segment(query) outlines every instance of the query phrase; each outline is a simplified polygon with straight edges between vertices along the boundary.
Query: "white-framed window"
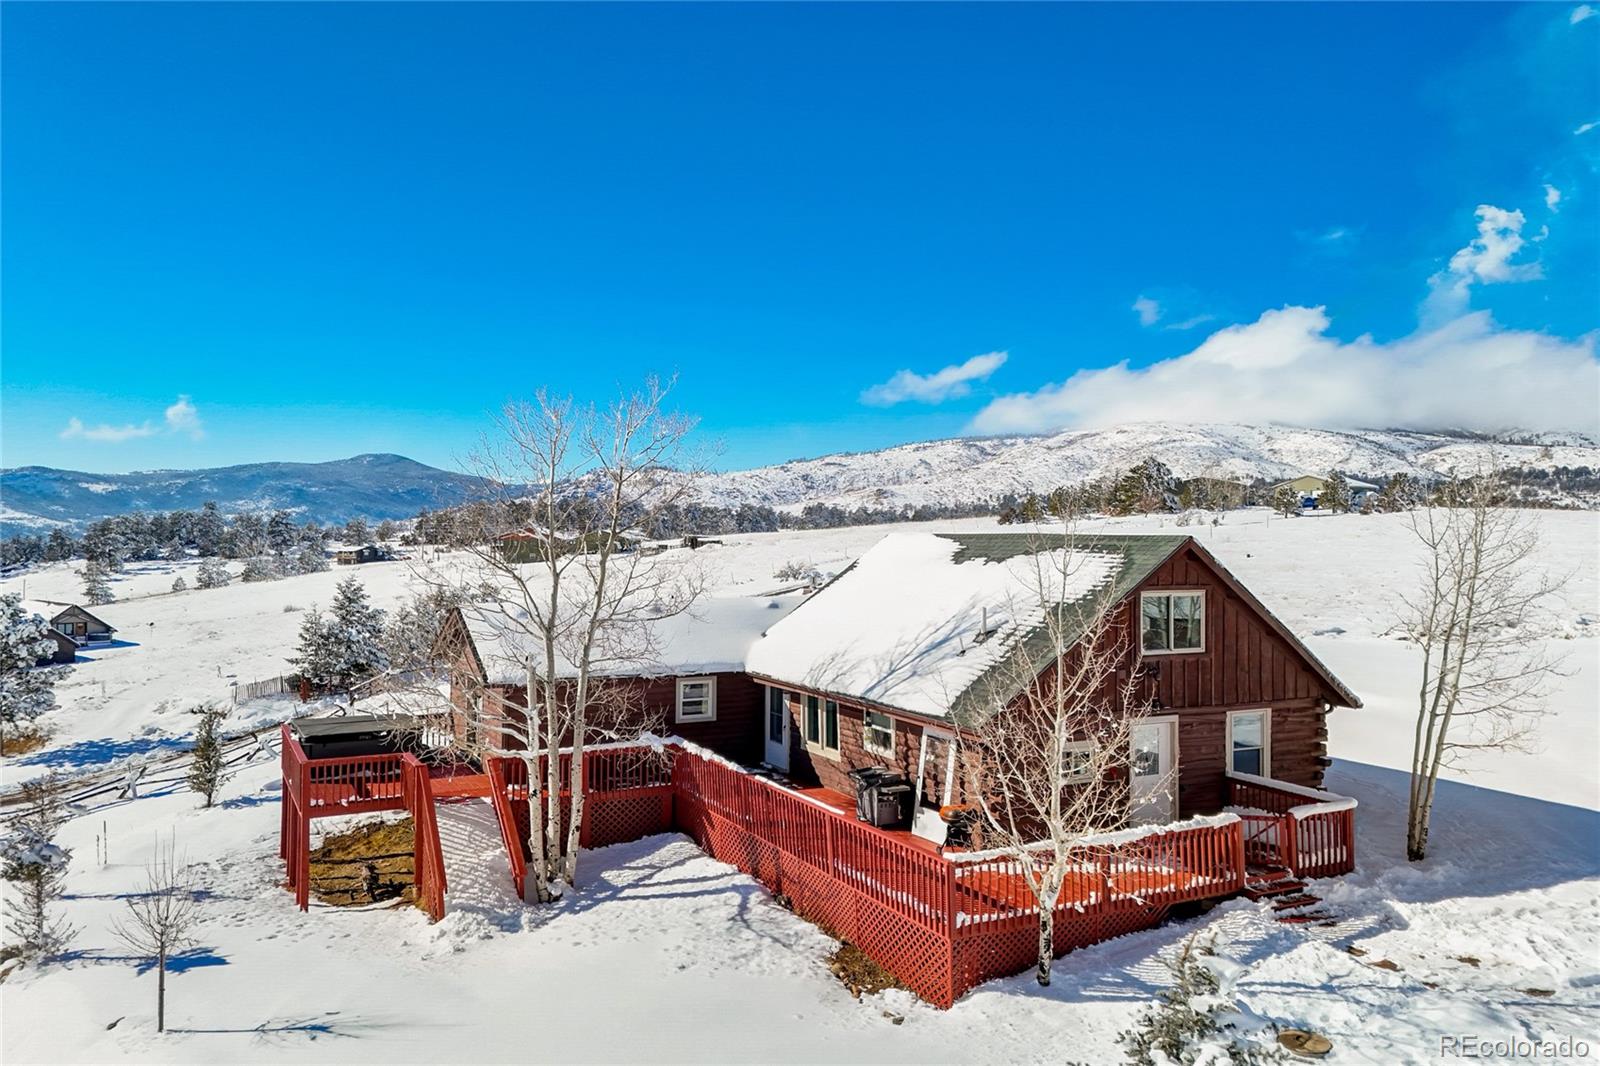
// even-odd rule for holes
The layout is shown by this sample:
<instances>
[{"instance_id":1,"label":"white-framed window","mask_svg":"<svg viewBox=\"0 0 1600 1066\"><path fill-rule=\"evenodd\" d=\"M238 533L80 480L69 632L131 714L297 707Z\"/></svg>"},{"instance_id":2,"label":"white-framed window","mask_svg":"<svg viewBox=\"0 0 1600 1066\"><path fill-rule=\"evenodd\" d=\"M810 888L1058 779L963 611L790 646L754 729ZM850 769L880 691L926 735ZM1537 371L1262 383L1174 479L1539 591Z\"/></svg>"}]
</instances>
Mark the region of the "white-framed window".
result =
<instances>
[{"instance_id":1,"label":"white-framed window","mask_svg":"<svg viewBox=\"0 0 1600 1066\"><path fill-rule=\"evenodd\" d=\"M804 727L807 745L813 749L837 755L839 748L838 703L832 700L821 700L818 696L808 695L805 699Z\"/></svg>"},{"instance_id":2,"label":"white-framed window","mask_svg":"<svg viewBox=\"0 0 1600 1066\"><path fill-rule=\"evenodd\" d=\"M1203 651L1204 647L1204 591L1184 591L1142 592L1140 600L1141 647L1145 654L1172 654Z\"/></svg>"},{"instance_id":3,"label":"white-framed window","mask_svg":"<svg viewBox=\"0 0 1600 1066\"><path fill-rule=\"evenodd\" d=\"M867 709L864 713L863 746L869 752L892 757L894 753L894 720L889 715Z\"/></svg>"},{"instance_id":4,"label":"white-framed window","mask_svg":"<svg viewBox=\"0 0 1600 1066\"><path fill-rule=\"evenodd\" d=\"M681 723L712 721L716 719L716 686L714 677L684 677L677 680L676 721Z\"/></svg>"},{"instance_id":5,"label":"white-framed window","mask_svg":"<svg viewBox=\"0 0 1600 1066\"><path fill-rule=\"evenodd\" d=\"M1092 741L1065 741L1062 750L1062 785L1084 784L1093 779L1092 765L1096 744Z\"/></svg>"},{"instance_id":6,"label":"white-framed window","mask_svg":"<svg viewBox=\"0 0 1600 1066\"><path fill-rule=\"evenodd\" d=\"M1227 733L1228 767L1230 771L1266 777L1271 775L1270 742L1271 714L1269 710L1231 711L1227 717Z\"/></svg>"}]
</instances>

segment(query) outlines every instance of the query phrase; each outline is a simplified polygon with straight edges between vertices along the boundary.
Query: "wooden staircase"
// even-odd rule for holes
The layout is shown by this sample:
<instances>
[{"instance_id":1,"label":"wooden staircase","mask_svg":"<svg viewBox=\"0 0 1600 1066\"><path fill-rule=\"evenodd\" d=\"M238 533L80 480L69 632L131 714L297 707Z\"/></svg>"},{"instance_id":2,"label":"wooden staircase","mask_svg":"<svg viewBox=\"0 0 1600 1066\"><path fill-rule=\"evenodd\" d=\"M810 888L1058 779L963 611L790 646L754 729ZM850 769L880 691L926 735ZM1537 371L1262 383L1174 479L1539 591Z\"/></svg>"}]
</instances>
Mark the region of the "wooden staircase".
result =
<instances>
[{"instance_id":1,"label":"wooden staircase","mask_svg":"<svg viewBox=\"0 0 1600 1066\"><path fill-rule=\"evenodd\" d=\"M1306 883L1296 878L1290 870L1282 867L1252 867L1247 870L1243 894L1250 900L1269 900L1279 921L1288 924L1332 923L1333 917L1329 912L1308 909L1322 902L1321 898L1306 891Z\"/></svg>"}]
</instances>

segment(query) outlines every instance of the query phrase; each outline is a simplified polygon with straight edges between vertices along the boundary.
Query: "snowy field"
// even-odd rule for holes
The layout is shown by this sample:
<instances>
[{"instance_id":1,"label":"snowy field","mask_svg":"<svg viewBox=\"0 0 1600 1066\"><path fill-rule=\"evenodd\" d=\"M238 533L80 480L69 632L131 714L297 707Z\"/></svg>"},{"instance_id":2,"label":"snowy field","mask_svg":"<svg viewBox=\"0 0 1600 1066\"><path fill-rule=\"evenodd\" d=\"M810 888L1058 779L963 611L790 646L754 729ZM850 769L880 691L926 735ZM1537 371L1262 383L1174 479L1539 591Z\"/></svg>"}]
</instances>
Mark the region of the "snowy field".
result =
<instances>
[{"instance_id":1,"label":"snowy field","mask_svg":"<svg viewBox=\"0 0 1600 1066\"><path fill-rule=\"evenodd\" d=\"M1022 977L985 985L942 1013L898 993L852 1000L822 964L832 942L769 900L760 886L671 835L587 854L582 893L551 909L529 910L510 897L498 832L483 801L441 808L452 913L436 927L414 910L296 912L280 883L276 765L259 762L227 782L219 809L198 811L190 793L155 794L70 823L61 837L74 851L66 915L80 930L67 962L19 971L0 986L0 1060L31 1061L867 1061L1120 1062L1117 1038L1165 982L1160 957L1196 929L1217 933L1219 950L1243 964L1238 997L1257 1016L1329 1035L1335 1063L1441 1062L1440 1037L1588 1040L1592 1062L1600 1044L1600 515L1539 513L1546 565L1571 579L1546 612L1547 639L1568 658L1537 753L1493 755L1440 788L1430 860L1416 866L1403 861L1404 798L1417 664L1411 647L1392 636L1394 594L1411 586L1416 555L1399 516L1274 518L1252 511L1188 527L1367 702L1332 715L1330 789L1358 797L1358 872L1314 887L1340 921L1335 928L1283 926L1260 904L1234 900L1201 918L1101 944L1062 959L1049 991ZM5 785L52 767L78 772L177 743L193 724L184 708L285 670L301 618L283 607L328 603L337 580L357 572L379 605L396 603L411 583L407 563L382 563L226 589L169 594L172 566L130 567L103 614L124 642L91 652L62 687L51 747L4 763ZM158 833L175 831L205 890L199 942L169 981L169 1035L154 1036L154 976L129 959L107 928L141 878ZM835 572L889 530L906 526L729 537L695 555L721 592L765 590L776 567L795 559ZM65 566L28 574L27 598L73 600L79 581ZM1178 531L1170 518L1104 522L1118 532ZM288 710L281 699L241 708L241 720L263 721ZM94 859L102 830L111 842L108 863ZM993 528L979 520L923 528Z\"/></svg>"}]
</instances>

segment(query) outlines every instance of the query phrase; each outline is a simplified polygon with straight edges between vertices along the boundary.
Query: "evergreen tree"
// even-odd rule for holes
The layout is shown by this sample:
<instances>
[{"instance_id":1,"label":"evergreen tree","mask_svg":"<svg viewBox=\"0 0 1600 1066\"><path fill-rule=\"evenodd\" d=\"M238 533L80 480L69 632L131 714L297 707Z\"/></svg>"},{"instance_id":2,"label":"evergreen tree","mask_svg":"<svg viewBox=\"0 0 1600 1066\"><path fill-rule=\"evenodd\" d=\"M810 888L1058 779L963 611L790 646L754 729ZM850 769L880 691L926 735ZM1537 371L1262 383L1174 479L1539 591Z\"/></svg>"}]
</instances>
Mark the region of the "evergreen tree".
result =
<instances>
[{"instance_id":1,"label":"evergreen tree","mask_svg":"<svg viewBox=\"0 0 1600 1066\"><path fill-rule=\"evenodd\" d=\"M1347 480L1340 472L1333 472L1326 481L1325 486L1318 498L1319 507L1336 513L1348 513L1351 508L1351 490Z\"/></svg>"},{"instance_id":2,"label":"evergreen tree","mask_svg":"<svg viewBox=\"0 0 1600 1066\"><path fill-rule=\"evenodd\" d=\"M201 562L197 572L197 587L201 589L211 589L227 586L231 581L231 576L229 572L219 559L213 558L206 558Z\"/></svg>"},{"instance_id":3,"label":"evergreen tree","mask_svg":"<svg viewBox=\"0 0 1600 1066\"><path fill-rule=\"evenodd\" d=\"M196 551L203 557L215 556L221 552L227 529L226 524L215 501L207 501L194 521L193 536Z\"/></svg>"},{"instance_id":4,"label":"evergreen tree","mask_svg":"<svg viewBox=\"0 0 1600 1066\"><path fill-rule=\"evenodd\" d=\"M211 807L225 775L224 756L219 728L228 711L209 703L197 709L199 720L187 782L191 790L202 796L204 808Z\"/></svg>"},{"instance_id":5,"label":"evergreen tree","mask_svg":"<svg viewBox=\"0 0 1600 1066\"><path fill-rule=\"evenodd\" d=\"M297 566L300 573L312 573L325 571L329 569L329 565L323 549L319 544L315 545L307 544L301 550L296 560Z\"/></svg>"},{"instance_id":6,"label":"evergreen tree","mask_svg":"<svg viewBox=\"0 0 1600 1066\"><path fill-rule=\"evenodd\" d=\"M102 605L114 602L115 596L107 578L103 564L96 559L90 559L86 563L82 576L83 585L82 590L85 601L91 605Z\"/></svg>"},{"instance_id":7,"label":"evergreen tree","mask_svg":"<svg viewBox=\"0 0 1600 1066\"><path fill-rule=\"evenodd\" d=\"M1384 512L1397 512L1411 509L1418 503L1421 493L1412 478L1404 472L1399 472L1390 477L1378 495L1377 509Z\"/></svg>"},{"instance_id":8,"label":"evergreen tree","mask_svg":"<svg viewBox=\"0 0 1600 1066\"><path fill-rule=\"evenodd\" d=\"M273 512L266 524L265 535L268 550L274 555L281 558L290 554L298 545L300 533L288 511L278 510Z\"/></svg>"},{"instance_id":9,"label":"evergreen tree","mask_svg":"<svg viewBox=\"0 0 1600 1066\"><path fill-rule=\"evenodd\" d=\"M239 576L241 580L246 583L273 580L280 576L280 572L272 559L265 556L254 556L246 560Z\"/></svg>"},{"instance_id":10,"label":"evergreen tree","mask_svg":"<svg viewBox=\"0 0 1600 1066\"><path fill-rule=\"evenodd\" d=\"M19 726L32 721L56 706L54 687L65 668L36 665L55 651L56 643L48 634L48 623L41 615L24 613L18 594L0 595L0 755L4 754L4 739Z\"/></svg>"},{"instance_id":11,"label":"evergreen tree","mask_svg":"<svg viewBox=\"0 0 1600 1066\"><path fill-rule=\"evenodd\" d=\"M1300 509L1299 500L1297 494L1287 486L1280 486L1272 492L1270 499L1271 508L1286 517L1296 515Z\"/></svg>"},{"instance_id":12,"label":"evergreen tree","mask_svg":"<svg viewBox=\"0 0 1600 1066\"><path fill-rule=\"evenodd\" d=\"M370 538L367 524L364 518L358 516L348 520L343 529L341 535L344 543L352 545L362 545L368 542Z\"/></svg>"},{"instance_id":13,"label":"evergreen tree","mask_svg":"<svg viewBox=\"0 0 1600 1066\"><path fill-rule=\"evenodd\" d=\"M302 623L298 654L292 661L302 676L329 690L350 693L354 685L388 666L389 660L384 644L384 612L369 603L364 586L353 576L340 582L326 620L314 606Z\"/></svg>"},{"instance_id":14,"label":"evergreen tree","mask_svg":"<svg viewBox=\"0 0 1600 1066\"><path fill-rule=\"evenodd\" d=\"M172 593L179 593L187 590L187 584L183 576L179 575L175 579L171 587Z\"/></svg>"},{"instance_id":15,"label":"evergreen tree","mask_svg":"<svg viewBox=\"0 0 1600 1066\"><path fill-rule=\"evenodd\" d=\"M395 522L391 520L385 519L379 523L376 529L376 538L381 542L388 542L394 540L397 533L398 528Z\"/></svg>"},{"instance_id":16,"label":"evergreen tree","mask_svg":"<svg viewBox=\"0 0 1600 1066\"><path fill-rule=\"evenodd\" d=\"M10 950L23 959L47 957L61 952L75 931L52 911L63 895L71 851L55 843L55 834L66 819L59 797L60 782L46 777L21 785L21 809L7 825L5 839L0 841L0 876L15 885L6 902L6 930L11 940Z\"/></svg>"},{"instance_id":17,"label":"evergreen tree","mask_svg":"<svg viewBox=\"0 0 1600 1066\"><path fill-rule=\"evenodd\" d=\"M73 558L77 551L77 544L71 536L60 529L52 529L45 542L43 557L44 561L49 562L64 561Z\"/></svg>"},{"instance_id":18,"label":"evergreen tree","mask_svg":"<svg viewBox=\"0 0 1600 1066\"><path fill-rule=\"evenodd\" d=\"M1179 508L1176 480L1168 467L1153 457L1147 457L1144 461L1133 467L1118 479L1111 491L1108 502L1111 513L1120 515L1152 513L1158 511L1174 512Z\"/></svg>"}]
</instances>

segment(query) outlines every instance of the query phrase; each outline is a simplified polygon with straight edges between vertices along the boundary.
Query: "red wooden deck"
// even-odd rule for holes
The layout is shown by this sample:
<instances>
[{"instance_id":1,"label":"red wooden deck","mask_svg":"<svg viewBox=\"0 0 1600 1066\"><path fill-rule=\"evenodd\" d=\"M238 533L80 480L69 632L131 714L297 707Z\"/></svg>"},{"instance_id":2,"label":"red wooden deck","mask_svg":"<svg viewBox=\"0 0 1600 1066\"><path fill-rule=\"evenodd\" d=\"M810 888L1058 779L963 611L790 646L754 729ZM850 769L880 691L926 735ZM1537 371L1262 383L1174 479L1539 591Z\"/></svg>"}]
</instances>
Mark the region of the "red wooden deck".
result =
<instances>
[{"instance_id":1,"label":"red wooden deck","mask_svg":"<svg viewBox=\"0 0 1600 1066\"><path fill-rule=\"evenodd\" d=\"M785 787L818 802L851 819L855 819L855 798L836 790L819 786L804 786L785 782ZM941 854L941 848L932 841L912 833L909 829L888 829L857 822L862 828L901 843L910 845L931 854Z\"/></svg>"}]
</instances>

